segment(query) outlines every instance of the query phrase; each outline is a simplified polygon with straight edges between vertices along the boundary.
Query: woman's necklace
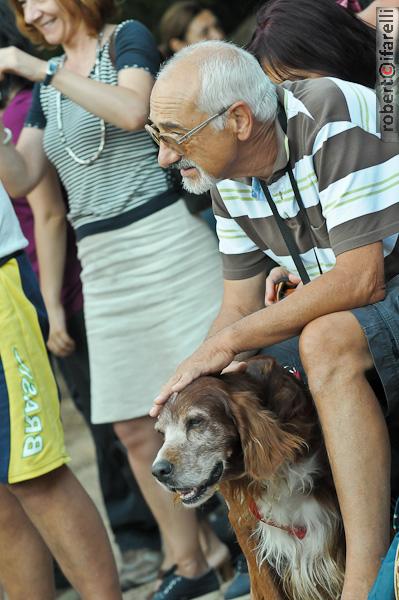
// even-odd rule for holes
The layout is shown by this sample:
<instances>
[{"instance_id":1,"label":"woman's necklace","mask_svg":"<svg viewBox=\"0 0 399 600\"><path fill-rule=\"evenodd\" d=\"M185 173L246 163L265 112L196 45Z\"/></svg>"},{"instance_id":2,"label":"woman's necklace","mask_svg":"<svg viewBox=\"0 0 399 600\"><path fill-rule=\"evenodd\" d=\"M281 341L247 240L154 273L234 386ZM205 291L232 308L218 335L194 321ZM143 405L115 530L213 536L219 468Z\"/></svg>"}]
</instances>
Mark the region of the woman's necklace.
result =
<instances>
[{"instance_id":1,"label":"woman's necklace","mask_svg":"<svg viewBox=\"0 0 399 600\"><path fill-rule=\"evenodd\" d=\"M62 115L62 93L57 90L56 99L56 108L57 126L61 141L68 155L77 163L81 165L88 166L94 163L99 158L105 147L106 127L104 119L100 119L100 126L101 134L100 143L96 152L89 158L85 159L78 157L68 144L66 138L63 126ZM100 60L101 48L103 36L103 32L100 32L97 40L95 64L94 69L94 75L95 79L101 81L101 71ZM65 61L65 56L64 56L61 63L61 67Z\"/></svg>"}]
</instances>

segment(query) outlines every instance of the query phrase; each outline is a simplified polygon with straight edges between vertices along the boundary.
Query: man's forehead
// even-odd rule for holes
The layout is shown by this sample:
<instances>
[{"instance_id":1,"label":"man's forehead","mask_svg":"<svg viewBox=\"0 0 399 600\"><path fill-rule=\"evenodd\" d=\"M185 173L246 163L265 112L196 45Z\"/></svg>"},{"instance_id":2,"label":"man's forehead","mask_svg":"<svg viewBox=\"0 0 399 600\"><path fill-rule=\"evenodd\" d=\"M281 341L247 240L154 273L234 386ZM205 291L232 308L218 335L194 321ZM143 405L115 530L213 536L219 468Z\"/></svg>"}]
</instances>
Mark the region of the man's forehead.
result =
<instances>
[{"instance_id":1,"label":"man's forehead","mask_svg":"<svg viewBox=\"0 0 399 600\"><path fill-rule=\"evenodd\" d=\"M175 121L178 116L183 112L191 112L197 108L196 101L198 94L198 82L193 81L192 77L182 77L178 72L174 78L175 69L168 77L162 78L155 83L151 96L150 107L150 120L156 124L166 119Z\"/></svg>"}]
</instances>

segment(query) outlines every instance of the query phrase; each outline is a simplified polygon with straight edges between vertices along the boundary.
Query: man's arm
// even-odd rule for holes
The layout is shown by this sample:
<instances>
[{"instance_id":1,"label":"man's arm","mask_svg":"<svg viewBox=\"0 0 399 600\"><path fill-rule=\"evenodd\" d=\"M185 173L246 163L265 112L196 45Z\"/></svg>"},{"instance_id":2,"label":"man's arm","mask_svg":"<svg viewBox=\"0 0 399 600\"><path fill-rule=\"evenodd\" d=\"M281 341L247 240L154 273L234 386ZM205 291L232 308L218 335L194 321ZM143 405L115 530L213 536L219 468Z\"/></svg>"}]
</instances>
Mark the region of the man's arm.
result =
<instances>
[{"instance_id":1,"label":"man's arm","mask_svg":"<svg viewBox=\"0 0 399 600\"><path fill-rule=\"evenodd\" d=\"M224 291L222 305L218 315L212 325L206 339L214 335L226 327L255 312L264 308L265 273L263 272L253 277L242 280L224 280ZM235 361L243 361L253 355L256 350L251 350L233 357Z\"/></svg>"},{"instance_id":2,"label":"man's arm","mask_svg":"<svg viewBox=\"0 0 399 600\"><path fill-rule=\"evenodd\" d=\"M202 375L220 372L231 362L236 355L246 351L269 346L300 334L303 328L309 323L322 316L374 303L383 299L385 294L383 249L381 241L343 253L337 257L336 267L304 286L282 301L257 311L222 329L210 337L187 359L178 368L175 373L163 387L150 414L156 417L162 406L173 392L178 392L195 379Z\"/></svg>"},{"instance_id":3,"label":"man's arm","mask_svg":"<svg viewBox=\"0 0 399 600\"><path fill-rule=\"evenodd\" d=\"M344 311L374 303L383 299L385 295L384 266L382 243L377 242L338 255L335 267L307 285L301 287L283 301L247 317L221 332L220 342L237 352L244 351L254 347L266 347L298 335L307 324L324 315Z\"/></svg>"},{"instance_id":4,"label":"man's arm","mask_svg":"<svg viewBox=\"0 0 399 600\"><path fill-rule=\"evenodd\" d=\"M239 280L224 280L224 287L223 298L221 308L216 318L211 327L207 337L211 337L222 329L251 314L263 308L264 308L264 293L266 276L263 272L253 277Z\"/></svg>"}]
</instances>

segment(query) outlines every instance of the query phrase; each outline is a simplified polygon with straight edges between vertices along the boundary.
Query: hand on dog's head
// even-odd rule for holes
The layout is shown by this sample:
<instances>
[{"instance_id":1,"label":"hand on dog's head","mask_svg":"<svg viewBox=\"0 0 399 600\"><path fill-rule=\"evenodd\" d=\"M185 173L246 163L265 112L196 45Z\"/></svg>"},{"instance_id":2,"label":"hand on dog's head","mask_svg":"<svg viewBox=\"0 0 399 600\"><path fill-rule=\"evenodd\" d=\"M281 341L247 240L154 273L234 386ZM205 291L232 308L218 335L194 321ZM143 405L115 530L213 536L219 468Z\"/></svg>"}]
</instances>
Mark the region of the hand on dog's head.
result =
<instances>
[{"instance_id":1,"label":"hand on dog's head","mask_svg":"<svg viewBox=\"0 0 399 600\"><path fill-rule=\"evenodd\" d=\"M285 461L293 461L298 454L305 451L304 438L298 434L298 421L309 428L309 418L314 410L302 384L270 358L261 356L249 360L245 371L225 373L221 375L200 377L168 401L155 427L165 435L165 442L158 456L173 463L174 473L171 488L192 487L204 481L220 461L224 466L222 479L230 479L245 475L254 480L264 480L270 478Z\"/></svg>"}]
</instances>

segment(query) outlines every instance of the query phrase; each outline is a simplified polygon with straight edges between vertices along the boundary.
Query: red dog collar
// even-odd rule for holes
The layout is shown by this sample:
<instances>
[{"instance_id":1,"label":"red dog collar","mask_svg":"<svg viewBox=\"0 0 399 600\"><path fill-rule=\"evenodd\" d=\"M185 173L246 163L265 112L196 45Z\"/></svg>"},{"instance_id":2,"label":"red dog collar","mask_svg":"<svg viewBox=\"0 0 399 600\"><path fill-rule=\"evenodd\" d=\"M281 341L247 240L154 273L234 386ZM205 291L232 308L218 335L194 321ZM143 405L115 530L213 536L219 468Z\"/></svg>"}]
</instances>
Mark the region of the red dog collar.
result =
<instances>
[{"instance_id":1,"label":"red dog collar","mask_svg":"<svg viewBox=\"0 0 399 600\"><path fill-rule=\"evenodd\" d=\"M279 525L273 521L264 519L259 510L254 499L251 496L248 501L248 507L253 516L258 520L268 525L285 531L292 536L298 539L302 540L306 536L307 532L307 528L300 526L287 526Z\"/></svg>"}]
</instances>

